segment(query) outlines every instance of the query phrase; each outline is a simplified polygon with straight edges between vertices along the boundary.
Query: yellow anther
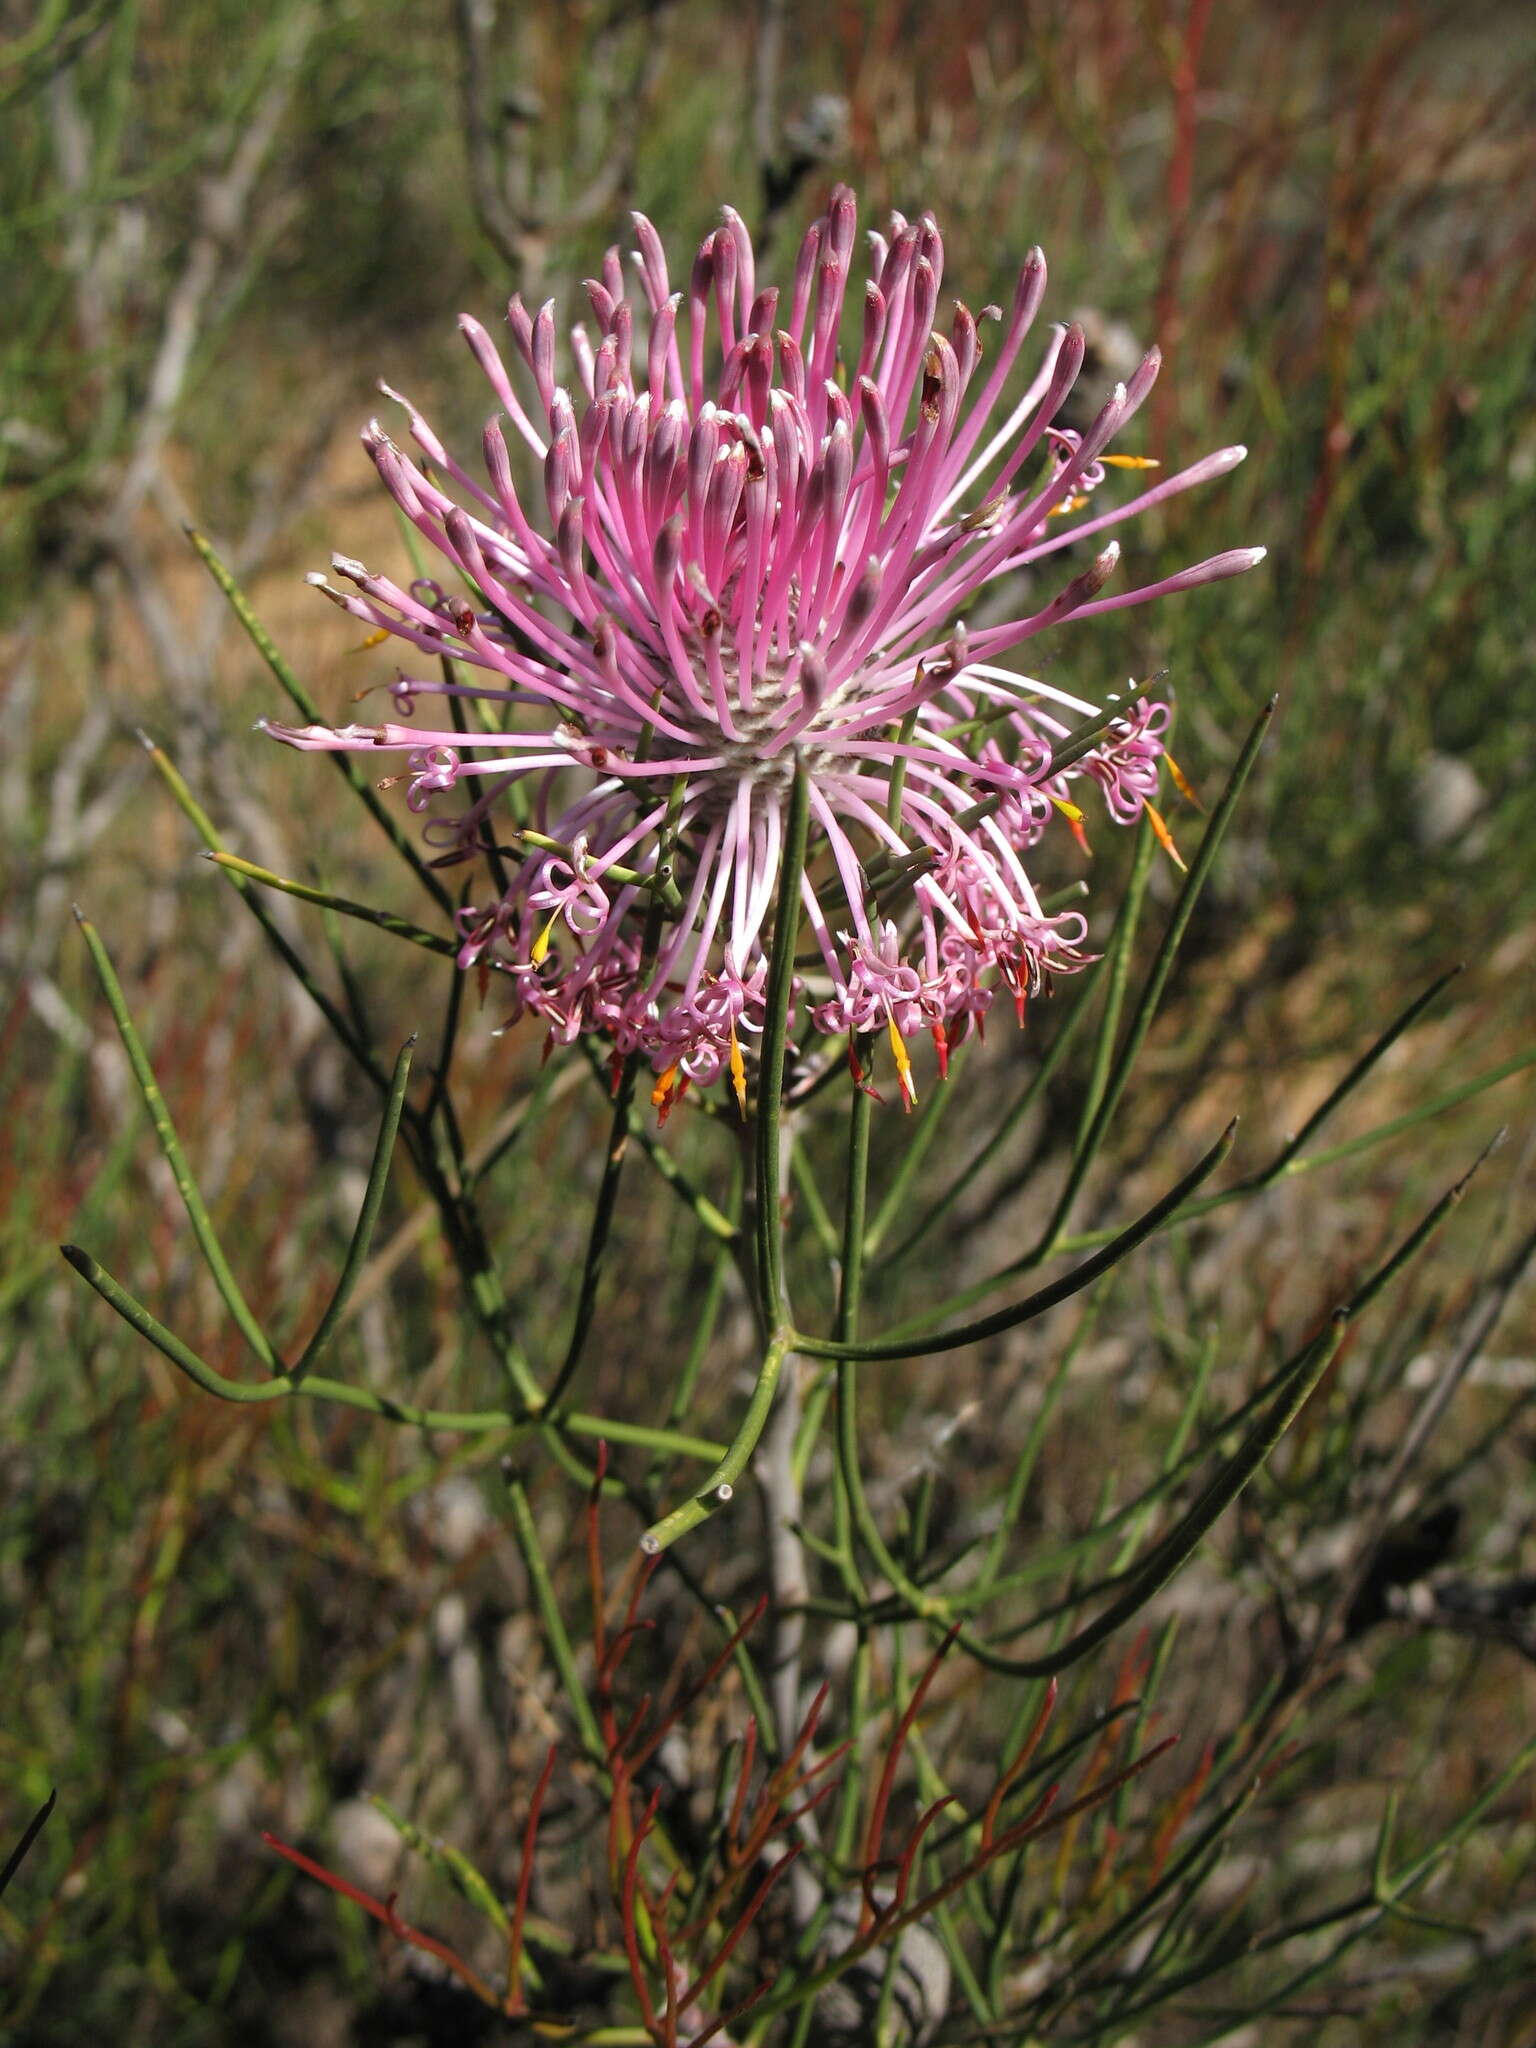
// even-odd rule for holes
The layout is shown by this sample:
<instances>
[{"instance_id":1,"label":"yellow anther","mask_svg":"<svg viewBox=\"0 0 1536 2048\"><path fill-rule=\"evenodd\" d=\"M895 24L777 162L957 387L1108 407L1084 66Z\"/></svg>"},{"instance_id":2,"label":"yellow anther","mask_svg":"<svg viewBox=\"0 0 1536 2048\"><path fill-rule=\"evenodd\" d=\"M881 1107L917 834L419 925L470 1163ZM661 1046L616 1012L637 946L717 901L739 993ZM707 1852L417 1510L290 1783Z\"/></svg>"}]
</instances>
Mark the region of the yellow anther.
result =
<instances>
[{"instance_id":1,"label":"yellow anther","mask_svg":"<svg viewBox=\"0 0 1536 2048\"><path fill-rule=\"evenodd\" d=\"M1067 516L1087 506L1089 500L1086 495L1076 494L1050 510L1046 517L1051 518Z\"/></svg>"},{"instance_id":2,"label":"yellow anther","mask_svg":"<svg viewBox=\"0 0 1536 2048\"><path fill-rule=\"evenodd\" d=\"M745 1066L734 1022L730 1031L729 1054L729 1069L733 1088L741 1116L745 1119L747 1112L747 1095Z\"/></svg>"},{"instance_id":3,"label":"yellow anther","mask_svg":"<svg viewBox=\"0 0 1536 2048\"><path fill-rule=\"evenodd\" d=\"M888 1020L888 1035L899 1078L899 1082L905 1106L909 1109L917 1102L916 1088L912 1080L910 1057L900 1032L893 1018Z\"/></svg>"},{"instance_id":4,"label":"yellow anther","mask_svg":"<svg viewBox=\"0 0 1536 2048\"><path fill-rule=\"evenodd\" d=\"M541 966L549 952L554 929L561 915L560 909L556 909L537 937L530 951L530 962L536 967Z\"/></svg>"},{"instance_id":5,"label":"yellow anther","mask_svg":"<svg viewBox=\"0 0 1536 2048\"><path fill-rule=\"evenodd\" d=\"M1160 468L1161 464L1158 459L1145 456L1114 453L1102 455L1099 459L1104 466L1130 470L1144 470Z\"/></svg>"},{"instance_id":6,"label":"yellow anther","mask_svg":"<svg viewBox=\"0 0 1536 2048\"><path fill-rule=\"evenodd\" d=\"M361 653L372 649L382 644L391 638L390 631L381 628L373 632L354 648L348 651L355 653Z\"/></svg>"},{"instance_id":7,"label":"yellow anther","mask_svg":"<svg viewBox=\"0 0 1536 2048\"><path fill-rule=\"evenodd\" d=\"M1161 846L1181 872L1188 872L1186 864L1178 850L1166 822L1151 801L1145 803L1145 809L1154 834Z\"/></svg>"},{"instance_id":8,"label":"yellow anther","mask_svg":"<svg viewBox=\"0 0 1536 2048\"><path fill-rule=\"evenodd\" d=\"M1072 833L1085 855L1091 857L1092 850L1086 835L1084 814L1078 806L1068 800L1052 795L1050 800L1067 822Z\"/></svg>"},{"instance_id":9,"label":"yellow anther","mask_svg":"<svg viewBox=\"0 0 1536 2048\"><path fill-rule=\"evenodd\" d=\"M1163 756L1177 790L1195 809L1204 810L1192 785L1173 757L1165 751Z\"/></svg>"},{"instance_id":10,"label":"yellow anther","mask_svg":"<svg viewBox=\"0 0 1536 2048\"><path fill-rule=\"evenodd\" d=\"M667 1109L674 1090L679 1070L678 1064L674 1063L661 1073L651 1093L650 1099L653 1106L659 1111Z\"/></svg>"}]
</instances>

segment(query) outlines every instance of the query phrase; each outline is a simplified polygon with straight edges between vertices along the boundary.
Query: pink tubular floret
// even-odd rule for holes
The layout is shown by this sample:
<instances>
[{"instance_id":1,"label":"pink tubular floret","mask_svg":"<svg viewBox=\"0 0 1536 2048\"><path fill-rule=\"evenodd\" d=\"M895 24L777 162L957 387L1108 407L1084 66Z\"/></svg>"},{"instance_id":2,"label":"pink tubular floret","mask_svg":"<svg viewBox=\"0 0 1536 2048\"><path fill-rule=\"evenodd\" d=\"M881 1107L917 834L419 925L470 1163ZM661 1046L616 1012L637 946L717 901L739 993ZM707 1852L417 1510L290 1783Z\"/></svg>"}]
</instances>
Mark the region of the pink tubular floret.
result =
<instances>
[{"instance_id":1,"label":"pink tubular floret","mask_svg":"<svg viewBox=\"0 0 1536 2048\"><path fill-rule=\"evenodd\" d=\"M814 961L795 986L796 1013L825 1033L932 1032L942 1060L1001 989L1017 1002L1088 961L1086 920L1043 910L1022 858L1048 830L1082 827L1068 787L1098 788L1113 821L1132 824L1155 793L1168 709L1134 691L1091 749L1053 773L1053 749L1099 707L996 663L1044 629L1243 573L1264 550L1236 549L1144 586L1116 591L1121 548L1108 529L1234 467L1245 451L1225 448L1105 509L1111 445L1146 397L1161 363L1155 349L1081 432L1060 418L1084 359L1080 330L1051 328L1034 367L1014 377L1047 288L1044 256L1028 252L1007 315L958 303L938 328L944 244L929 214L869 237L869 277L855 279L856 201L842 186L806 235L787 291L761 285L746 225L728 208L675 292L660 237L638 214L630 265L613 249L586 290L592 321L572 332L573 386L559 384L554 305L508 307L509 358L475 319L459 323L498 407L484 432L484 480L463 469L406 403L418 466L373 422L362 437L386 490L448 570L406 587L337 556L343 588L312 578L343 610L422 655L392 687L404 723L267 729L297 747L406 752L411 808L433 808L426 836L449 859L473 855L507 801L525 838L504 897L461 913L459 962L502 974L516 1014L538 1017L558 1043L591 1031L691 1082L734 1076L760 1027L788 795L798 767L810 782L811 838L799 894ZM413 716L423 696L478 699L466 733ZM1014 600L1000 622L967 635L959 616L1006 579Z\"/></svg>"}]
</instances>

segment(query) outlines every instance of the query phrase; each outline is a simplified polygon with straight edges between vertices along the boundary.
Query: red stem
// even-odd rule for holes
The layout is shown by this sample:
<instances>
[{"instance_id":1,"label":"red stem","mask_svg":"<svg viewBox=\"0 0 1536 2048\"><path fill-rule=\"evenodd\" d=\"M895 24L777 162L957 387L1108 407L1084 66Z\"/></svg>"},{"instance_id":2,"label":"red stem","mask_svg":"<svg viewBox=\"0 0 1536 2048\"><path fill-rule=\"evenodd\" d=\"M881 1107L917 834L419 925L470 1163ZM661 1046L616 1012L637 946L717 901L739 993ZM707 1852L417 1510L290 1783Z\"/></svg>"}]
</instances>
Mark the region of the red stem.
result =
<instances>
[{"instance_id":1,"label":"red stem","mask_svg":"<svg viewBox=\"0 0 1536 2048\"><path fill-rule=\"evenodd\" d=\"M933 1655L897 1725L873 1803L865 1842L864 1861L866 1872L879 1863L887 1810L903 1748L926 1695L944 1659L959 1633L959 1625L955 1623ZM871 1915L866 1885L866 1896L860 1933L868 1927Z\"/></svg>"},{"instance_id":2,"label":"red stem","mask_svg":"<svg viewBox=\"0 0 1536 2048\"><path fill-rule=\"evenodd\" d=\"M394 1893L384 1903L355 1886L265 1830L261 1839L301 1871L354 1903L386 1927L394 1937L438 1959L470 1989L476 1997L494 2010L501 2002L466 1962L446 1945L401 1920L394 1908Z\"/></svg>"},{"instance_id":3,"label":"red stem","mask_svg":"<svg viewBox=\"0 0 1536 2048\"><path fill-rule=\"evenodd\" d=\"M630 1974L645 2027L654 2039L659 2037L658 2023L646 1983L644 1962L640 1950L636 1908L638 1889L638 1857L654 1818L660 1796L658 1791L652 1794L644 1815L625 1856L621 1900L621 1919Z\"/></svg>"},{"instance_id":4,"label":"red stem","mask_svg":"<svg viewBox=\"0 0 1536 2048\"><path fill-rule=\"evenodd\" d=\"M764 1594L745 1619L732 1634L723 1648L698 1682L681 1698L653 1732L646 1745L631 1761L637 1769L646 1762L687 1711L693 1707L715 1682L749 1631L767 1610L768 1597ZM652 1567L660 1560L649 1560Z\"/></svg>"},{"instance_id":5,"label":"red stem","mask_svg":"<svg viewBox=\"0 0 1536 2048\"><path fill-rule=\"evenodd\" d=\"M508 1945L508 1989L505 2009L509 2016L522 2011L521 1969L524 1927L530 1892L542 1805L551 1779L557 1755L557 1745L551 1744L532 1796L523 1838L521 1864Z\"/></svg>"},{"instance_id":6,"label":"red stem","mask_svg":"<svg viewBox=\"0 0 1536 2048\"><path fill-rule=\"evenodd\" d=\"M905 1905L923 1836L945 1808L954 1802L954 1795L945 1795L933 1803L919 1818L904 1848L898 1867L893 1907L898 1913Z\"/></svg>"},{"instance_id":7,"label":"red stem","mask_svg":"<svg viewBox=\"0 0 1536 2048\"><path fill-rule=\"evenodd\" d=\"M772 1986L773 1978L764 1980L750 1993L736 2005L718 2017L688 2044L688 2048L706 2048L706 2044L713 2039L727 2027L732 2025L764 1997Z\"/></svg>"},{"instance_id":8,"label":"red stem","mask_svg":"<svg viewBox=\"0 0 1536 2048\"><path fill-rule=\"evenodd\" d=\"M1048 1683L1042 1705L1025 1737L1020 1749L997 1783L983 1816L982 1844L985 1849L992 1842L996 1819L1006 1795L1026 1769L1045 1732L1055 1707L1059 1691L1059 1682L1054 1676Z\"/></svg>"},{"instance_id":9,"label":"red stem","mask_svg":"<svg viewBox=\"0 0 1536 2048\"><path fill-rule=\"evenodd\" d=\"M665 1916L676 1880L675 1872L651 1916L653 1931L662 1968L665 1997L663 2028L665 2048L677 2048L679 2005L677 1993L677 1972L671 1944L666 1931Z\"/></svg>"},{"instance_id":10,"label":"red stem","mask_svg":"<svg viewBox=\"0 0 1536 2048\"><path fill-rule=\"evenodd\" d=\"M742 1820L755 1752L757 1736L757 1722L754 1714L748 1718L744 1739L740 1773L726 1832L727 1845L735 1842Z\"/></svg>"},{"instance_id":11,"label":"red stem","mask_svg":"<svg viewBox=\"0 0 1536 2048\"><path fill-rule=\"evenodd\" d=\"M1173 1799L1152 1840L1148 1883L1155 1883L1160 1876L1174 1841L1188 1819L1203 1790L1214 1763L1215 1743L1207 1742L1192 1779Z\"/></svg>"},{"instance_id":12,"label":"red stem","mask_svg":"<svg viewBox=\"0 0 1536 2048\"><path fill-rule=\"evenodd\" d=\"M608 1642L598 1676L599 1689L610 1689L617 1669L636 1635L654 1630L655 1622L647 1620L638 1622L628 1622Z\"/></svg>"},{"instance_id":13,"label":"red stem","mask_svg":"<svg viewBox=\"0 0 1536 2048\"><path fill-rule=\"evenodd\" d=\"M684 1993L682 2001L685 2008L695 2003L722 1969L749 1928L778 1879L800 1855L802 1844L795 1844L779 1859L759 1885L744 1909L736 1924L725 1938L710 1963Z\"/></svg>"}]
</instances>

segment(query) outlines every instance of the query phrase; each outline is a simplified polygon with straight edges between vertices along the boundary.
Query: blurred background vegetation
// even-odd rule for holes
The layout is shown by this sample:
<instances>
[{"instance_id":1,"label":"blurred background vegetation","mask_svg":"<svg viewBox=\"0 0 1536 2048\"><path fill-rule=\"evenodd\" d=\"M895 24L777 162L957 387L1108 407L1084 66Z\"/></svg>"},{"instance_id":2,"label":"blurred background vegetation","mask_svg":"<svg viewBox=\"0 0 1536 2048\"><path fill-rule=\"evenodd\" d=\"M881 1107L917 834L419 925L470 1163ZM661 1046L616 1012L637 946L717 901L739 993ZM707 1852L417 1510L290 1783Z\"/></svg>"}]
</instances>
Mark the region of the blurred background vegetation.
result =
<instances>
[{"instance_id":1,"label":"blurred background vegetation","mask_svg":"<svg viewBox=\"0 0 1536 2048\"><path fill-rule=\"evenodd\" d=\"M164 741L238 852L369 900L381 894L380 848L321 772L252 736L271 683L182 537L187 520L211 534L329 715L390 672L301 581L335 546L378 561L399 544L356 437L382 376L410 391L449 442L481 426L485 400L452 316L494 317L512 287L579 318L579 286L638 205L682 251L733 201L781 272L835 177L855 183L866 217L932 208L947 235L947 287L1006 304L1019 255L1038 240L1051 260L1050 315L1084 317L1104 378L1155 337L1166 355L1142 445L1179 462L1238 439L1253 451L1231 482L1179 501L1136 545L1167 564L1261 540L1271 560L1242 582L1099 621L1058 656L1086 695L1168 668L1183 767L1208 792L1266 696L1283 706L1103 1180L1119 1209L1179 1141L1238 1109L1273 1144L1433 973L1459 959L1467 971L1382 1066L1347 1138L1528 1053L1536 976L1533 634L1536 21L1522 5L1211 5L1208 0L768 0L751 11L708 0L327 0L46 0L0 8L0 632L0 833L8 881L0 911L0 1356L0 1850L55 1784L61 1804L0 1906L0 2025L19 2041L292 2042L471 2038L380 1973L363 1930L264 1861L258 1829L314 1836L384 1888L396 1846L368 1791L504 1867L520 1770L547 1738L552 1700L488 1449L428 1454L352 1419L250 1418L191 1398L57 1266L56 1241L78 1236L222 1365L216 1317L67 911L79 897L103 932L250 1291L306 1325L355 1209L375 1113L194 852L134 733ZM1224 1538L1189 1622L1196 1731L1237 1705L1329 1540L1348 1541L1357 1475L1383 1454L1509 1262L1532 1183L1529 1077L1514 1071L1497 1091L1265 1198L1238 1238L1163 1252L1064 1397L1034 1516L1060 1530L1107 1476L1156 1458L1195 1306L1242 1342L1312 1315L1505 1120L1515 1133L1393 1315L1366 1431L1344 1392L1313 1419L1250 1517ZM1462 1808L1536 1710L1530 1642L1382 1605L1343 1651L1297 1782L1257 1824L1289 1897L1349 1880L1387 1784L1410 1778L1426 1834ZM1527 1785L1461 1858L1422 1928L1252 2038L1515 2042L1536 1957L1536 1811ZM1442 1536L1400 1577L1531 1572L1536 1303L1518 1275L1404 1508ZM365 1377L477 1397L450 1267L403 1189L347 1336ZM498 1188L508 1290L554 1326L600 1126L560 1081L556 1108ZM700 1282L669 1259L666 1220L637 1199L625 1214L597 1395L620 1413ZM964 1193L954 1284L996 1264L1073 1128L1075 1054L1068 1054L1010 1164ZM894 1500L999 1361L970 1355L940 1375L905 1369L881 1382L879 1464ZM346 966L385 1043L418 1023L424 973L349 933ZM487 1013L462 1056L481 1136L532 1086L538 1047L491 1038ZM1038 1046L991 1044L926 1171L939 1180ZM571 1497L533 1475L553 1551ZM1103 847L1093 893L1112 904L1119 853ZM888 1114L878 1141L888 1171L907 1132ZM994 1417L1003 1438L1031 1419L1025 1395Z\"/></svg>"}]
</instances>

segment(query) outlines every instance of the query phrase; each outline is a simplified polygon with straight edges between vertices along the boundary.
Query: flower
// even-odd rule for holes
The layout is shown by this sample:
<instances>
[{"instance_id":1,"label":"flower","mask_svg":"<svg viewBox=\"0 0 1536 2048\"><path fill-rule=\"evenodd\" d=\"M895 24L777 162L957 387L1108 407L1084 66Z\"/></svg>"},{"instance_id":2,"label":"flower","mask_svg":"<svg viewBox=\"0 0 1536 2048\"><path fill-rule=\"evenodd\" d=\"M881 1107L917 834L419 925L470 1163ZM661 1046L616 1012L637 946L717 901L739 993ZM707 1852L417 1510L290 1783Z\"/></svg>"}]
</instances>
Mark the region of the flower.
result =
<instances>
[{"instance_id":1,"label":"flower","mask_svg":"<svg viewBox=\"0 0 1536 2048\"><path fill-rule=\"evenodd\" d=\"M504 975L516 1014L539 1017L557 1042L595 1031L658 1070L657 1103L727 1072L744 1103L744 1043L760 1030L788 798L798 769L807 779L811 838L797 888L811 951L794 998L821 1033L888 1034L906 1099L913 1098L906 1037L928 1030L940 1057L1005 988L1018 1003L1087 959L1085 918L1043 909L1022 857L1049 829L1083 829L1070 784L1097 783L1116 822L1134 822L1155 789L1167 708L1134 695L1096 743L1057 769L1062 739L1099 707L999 664L1043 629L1244 572L1264 550L1232 550L1149 586L1103 596L1121 554L1108 530L1243 459L1230 447L1101 510L1108 469L1154 467L1109 445L1147 396L1160 365L1154 349L1082 434L1055 425L1084 357L1081 329L1055 327L1018 395L1006 396L1047 284L1043 255L1025 257L1009 314L961 305L938 331L944 245L930 215L871 234L857 345L846 312L857 230L854 195L840 186L804 238L787 297L758 285L748 230L730 208L697 253L685 290L673 291L658 234L636 214L635 297L616 249L587 287L594 324L572 330L575 385L557 383L554 304L531 316L514 296L507 317L523 395L488 332L467 316L460 326L499 403L483 437L484 477L459 464L405 400L417 463L372 422L363 438L390 496L451 572L403 585L339 555L332 564L350 590L311 577L345 611L441 662L442 679L403 673L393 690L402 723L268 729L295 747L406 751L413 810L463 785L466 807L425 827L446 860L476 854L504 815L515 861L499 899L461 913L460 964ZM968 633L959 617L1001 586L1013 603L1006 620ZM1054 555L1098 548L1042 600L1038 580ZM409 722L428 696L459 700L453 728ZM539 487L519 490L508 435L539 465ZM981 334L1000 323L989 364Z\"/></svg>"}]
</instances>

